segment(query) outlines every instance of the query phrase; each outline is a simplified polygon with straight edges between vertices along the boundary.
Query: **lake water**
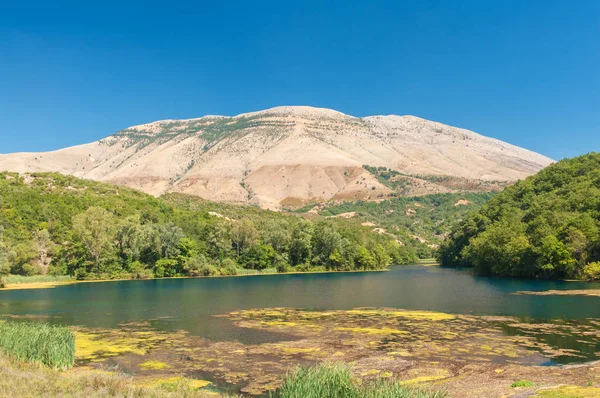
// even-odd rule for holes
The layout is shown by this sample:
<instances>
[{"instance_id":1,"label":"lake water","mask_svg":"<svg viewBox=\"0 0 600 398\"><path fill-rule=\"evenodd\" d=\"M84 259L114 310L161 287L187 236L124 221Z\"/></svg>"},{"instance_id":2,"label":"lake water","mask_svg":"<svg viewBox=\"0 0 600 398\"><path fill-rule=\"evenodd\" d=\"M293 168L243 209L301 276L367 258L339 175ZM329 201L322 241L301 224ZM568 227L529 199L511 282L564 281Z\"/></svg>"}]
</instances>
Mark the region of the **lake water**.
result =
<instances>
[{"instance_id":1,"label":"lake water","mask_svg":"<svg viewBox=\"0 0 600 398\"><path fill-rule=\"evenodd\" d=\"M148 321L158 330L185 330L193 334L215 340L238 340L245 343L258 343L275 337L263 332L233 327L230 321L212 316L242 309L273 307L293 307L311 309L348 309L358 307L391 307L476 315L505 315L538 320L600 318L600 297L513 295L515 291L562 289L600 289L600 283L519 280L515 279L476 277L464 271L434 267L412 266L397 266L386 272L357 273L305 274L189 279L171 279L101 283L86 283L62 286L53 289L13 290L0 292L0 314L46 316L48 322L89 327L116 327L123 322Z\"/></svg>"}]
</instances>

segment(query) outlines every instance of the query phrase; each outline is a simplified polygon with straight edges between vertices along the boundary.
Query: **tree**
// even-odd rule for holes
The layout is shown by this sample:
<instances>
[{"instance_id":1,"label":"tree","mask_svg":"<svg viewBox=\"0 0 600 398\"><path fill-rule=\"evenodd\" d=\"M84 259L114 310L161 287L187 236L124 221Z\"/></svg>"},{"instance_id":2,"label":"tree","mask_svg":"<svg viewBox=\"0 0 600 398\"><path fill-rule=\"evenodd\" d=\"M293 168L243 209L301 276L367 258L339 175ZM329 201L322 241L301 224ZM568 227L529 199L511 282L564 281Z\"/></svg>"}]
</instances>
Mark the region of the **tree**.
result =
<instances>
[{"instance_id":1,"label":"tree","mask_svg":"<svg viewBox=\"0 0 600 398\"><path fill-rule=\"evenodd\" d=\"M162 258L173 258L177 256L180 252L178 247L181 241L185 236L182 229L171 222L165 224L161 224L156 227L157 234L160 247L160 254Z\"/></svg>"},{"instance_id":2,"label":"tree","mask_svg":"<svg viewBox=\"0 0 600 398\"><path fill-rule=\"evenodd\" d=\"M101 207L90 207L89 209L73 218L73 231L75 236L83 245L87 251L93 265L93 271L96 275L100 275L103 271L103 264L114 251L115 233L115 221L113 215Z\"/></svg>"},{"instance_id":3,"label":"tree","mask_svg":"<svg viewBox=\"0 0 600 398\"><path fill-rule=\"evenodd\" d=\"M369 251L365 247L361 246L358 251L358 254L355 260L356 265L358 269L367 270L375 269L376 267L375 261L373 257Z\"/></svg>"},{"instance_id":4,"label":"tree","mask_svg":"<svg viewBox=\"0 0 600 398\"><path fill-rule=\"evenodd\" d=\"M277 254L271 245L261 244L257 244L248 249L241 259L243 263L245 268L252 269L261 270L273 267L277 258Z\"/></svg>"},{"instance_id":5,"label":"tree","mask_svg":"<svg viewBox=\"0 0 600 398\"><path fill-rule=\"evenodd\" d=\"M116 238L117 246L121 257L129 262L138 261L141 259L143 254L149 250L157 248L159 244L158 239L158 233L153 229L151 225L141 223L141 216L138 214L128 217L120 222L117 227Z\"/></svg>"},{"instance_id":6,"label":"tree","mask_svg":"<svg viewBox=\"0 0 600 398\"><path fill-rule=\"evenodd\" d=\"M237 257L240 257L246 251L256 244L258 239L258 233L252 221L248 219L244 219L237 222L233 225L231 234L233 246L235 250Z\"/></svg>"},{"instance_id":7,"label":"tree","mask_svg":"<svg viewBox=\"0 0 600 398\"><path fill-rule=\"evenodd\" d=\"M343 250L343 241L342 236L338 233L333 225L323 222L315 224L314 233L312 239L313 259L316 263L325 265L330 257L336 250L341 253Z\"/></svg>"},{"instance_id":8,"label":"tree","mask_svg":"<svg viewBox=\"0 0 600 398\"><path fill-rule=\"evenodd\" d=\"M208 254L212 257L222 261L231 254L232 248L232 241L230 226L224 223L213 223L208 229L206 235L207 248Z\"/></svg>"},{"instance_id":9,"label":"tree","mask_svg":"<svg viewBox=\"0 0 600 398\"><path fill-rule=\"evenodd\" d=\"M9 274L10 270L10 265L8 259L8 255L3 239L3 235L4 229L0 224L0 276L4 276Z\"/></svg>"},{"instance_id":10,"label":"tree","mask_svg":"<svg viewBox=\"0 0 600 398\"><path fill-rule=\"evenodd\" d=\"M35 231L34 236L34 245L36 249L39 263L46 270L50 262L49 256L54 246L54 244L51 239L49 231L46 229Z\"/></svg>"},{"instance_id":11,"label":"tree","mask_svg":"<svg viewBox=\"0 0 600 398\"><path fill-rule=\"evenodd\" d=\"M311 226L306 222L300 221L292 228L291 241L290 240L289 256L290 262L293 267L304 263L310 260L312 253L312 243L311 245L312 235Z\"/></svg>"},{"instance_id":12,"label":"tree","mask_svg":"<svg viewBox=\"0 0 600 398\"><path fill-rule=\"evenodd\" d=\"M262 231L262 240L267 244L271 245L278 253L282 253L287 252L290 244L291 238L291 232L286 224L277 220L270 220L263 226Z\"/></svg>"}]
</instances>

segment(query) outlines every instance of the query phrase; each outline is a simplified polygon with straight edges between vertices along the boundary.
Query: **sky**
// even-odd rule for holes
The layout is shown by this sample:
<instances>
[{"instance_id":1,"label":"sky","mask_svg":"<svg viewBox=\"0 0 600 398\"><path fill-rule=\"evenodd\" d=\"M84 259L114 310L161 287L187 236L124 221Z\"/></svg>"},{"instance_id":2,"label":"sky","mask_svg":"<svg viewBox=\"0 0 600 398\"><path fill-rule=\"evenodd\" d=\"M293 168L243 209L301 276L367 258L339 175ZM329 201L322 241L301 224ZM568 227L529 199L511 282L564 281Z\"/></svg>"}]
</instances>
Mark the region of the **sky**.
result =
<instances>
[{"instance_id":1,"label":"sky","mask_svg":"<svg viewBox=\"0 0 600 398\"><path fill-rule=\"evenodd\" d=\"M207 114L232 115L284 105L306 105L330 108L355 116L386 114L413 115L468 129L559 159L600 150L600 0L568 0L354 1L248 1L138 2L122 1L85 2L6 0L0 2L0 153L52 150L97 140L129 126L158 120L200 117Z\"/></svg>"}]
</instances>

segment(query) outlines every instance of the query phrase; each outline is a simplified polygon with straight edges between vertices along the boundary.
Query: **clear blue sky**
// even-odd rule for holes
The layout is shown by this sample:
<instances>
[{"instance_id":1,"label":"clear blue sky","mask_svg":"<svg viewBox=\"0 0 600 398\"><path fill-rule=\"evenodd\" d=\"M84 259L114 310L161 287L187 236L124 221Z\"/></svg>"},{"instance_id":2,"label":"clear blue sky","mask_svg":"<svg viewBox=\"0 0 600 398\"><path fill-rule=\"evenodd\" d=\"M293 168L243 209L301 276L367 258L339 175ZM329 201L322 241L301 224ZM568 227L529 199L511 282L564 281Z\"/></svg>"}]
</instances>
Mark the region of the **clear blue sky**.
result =
<instances>
[{"instance_id":1,"label":"clear blue sky","mask_svg":"<svg viewBox=\"0 0 600 398\"><path fill-rule=\"evenodd\" d=\"M356 116L380 114L410 114L477 131L542 153L556 159L600 150L600 0L540 1L530 0L392 1L254 1L134 2L122 1L85 2L5 0L0 3L0 152L50 150L95 140L126 127L160 119L197 117L207 114L231 115L281 105L308 105L331 108Z\"/></svg>"}]
</instances>

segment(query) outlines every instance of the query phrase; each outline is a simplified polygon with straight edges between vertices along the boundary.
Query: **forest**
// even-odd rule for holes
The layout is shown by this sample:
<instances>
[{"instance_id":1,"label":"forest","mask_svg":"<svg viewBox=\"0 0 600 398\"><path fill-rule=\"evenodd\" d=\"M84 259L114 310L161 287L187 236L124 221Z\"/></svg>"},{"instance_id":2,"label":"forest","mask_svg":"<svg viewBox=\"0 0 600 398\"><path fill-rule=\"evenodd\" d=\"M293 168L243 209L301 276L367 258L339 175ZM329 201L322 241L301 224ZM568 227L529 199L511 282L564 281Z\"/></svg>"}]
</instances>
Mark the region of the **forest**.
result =
<instances>
[{"instance_id":1,"label":"forest","mask_svg":"<svg viewBox=\"0 0 600 398\"><path fill-rule=\"evenodd\" d=\"M158 198L130 189L53 173L16 174L0 172L0 275L71 275L78 279L107 279L226 275L242 273L335 270L372 270L384 268L391 264L406 264L416 261L415 249L402 245L393 235L376 233L370 228L348 220L326 219L311 221L298 217L246 206L217 204L183 194L172 194Z\"/></svg>"},{"instance_id":2,"label":"forest","mask_svg":"<svg viewBox=\"0 0 600 398\"><path fill-rule=\"evenodd\" d=\"M447 240L442 244L438 254L439 261L445 266L473 268L478 274L534 278L557 279L577 279L600 280L600 153L591 153L586 155L557 162L536 174L507 188L492 199L477 212L471 214L453 228Z\"/></svg>"},{"instance_id":3,"label":"forest","mask_svg":"<svg viewBox=\"0 0 600 398\"><path fill-rule=\"evenodd\" d=\"M378 202L368 201L345 202L336 204L329 204L322 207L318 213L324 216L334 216L345 213L356 213L353 220L375 224L398 236L401 241L414 248L420 258L432 258L435 254L436 248L449 233L454 225L463 219L470 213L476 211L491 198L496 194L492 192L465 192L463 193L441 193L415 197L402 197L392 198Z\"/></svg>"}]
</instances>

